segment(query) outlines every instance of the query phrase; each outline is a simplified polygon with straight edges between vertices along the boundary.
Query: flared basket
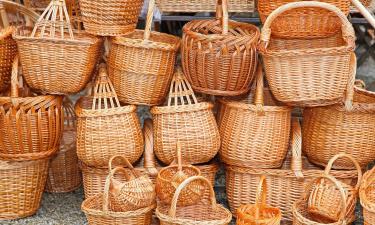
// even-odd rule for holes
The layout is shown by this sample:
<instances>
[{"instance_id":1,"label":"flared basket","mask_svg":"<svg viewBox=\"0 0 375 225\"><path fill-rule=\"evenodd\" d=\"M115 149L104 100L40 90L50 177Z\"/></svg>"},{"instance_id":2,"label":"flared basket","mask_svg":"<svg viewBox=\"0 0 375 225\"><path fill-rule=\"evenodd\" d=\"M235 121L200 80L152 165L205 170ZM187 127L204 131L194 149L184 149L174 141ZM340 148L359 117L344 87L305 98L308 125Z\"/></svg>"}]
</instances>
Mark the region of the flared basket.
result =
<instances>
[{"instance_id":1,"label":"flared basket","mask_svg":"<svg viewBox=\"0 0 375 225\"><path fill-rule=\"evenodd\" d=\"M217 0L182 0L184 1L178 0L156 0L156 4L158 8L162 13L179 12L185 13L188 12L215 12L216 8L216 4ZM246 12L246 13L255 11L255 0L228 0L228 6L229 12L234 12L238 13L242 12Z\"/></svg>"},{"instance_id":2,"label":"flared basket","mask_svg":"<svg viewBox=\"0 0 375 225\"><path fill-rule=\"evenodd\" d=\"M366 225L370 225L375 223L375 168L373 168L365 173L363 177L359 192L359 196L361 205L363 208L363 214L364 224Z\"/></svg>"}]
</instances>

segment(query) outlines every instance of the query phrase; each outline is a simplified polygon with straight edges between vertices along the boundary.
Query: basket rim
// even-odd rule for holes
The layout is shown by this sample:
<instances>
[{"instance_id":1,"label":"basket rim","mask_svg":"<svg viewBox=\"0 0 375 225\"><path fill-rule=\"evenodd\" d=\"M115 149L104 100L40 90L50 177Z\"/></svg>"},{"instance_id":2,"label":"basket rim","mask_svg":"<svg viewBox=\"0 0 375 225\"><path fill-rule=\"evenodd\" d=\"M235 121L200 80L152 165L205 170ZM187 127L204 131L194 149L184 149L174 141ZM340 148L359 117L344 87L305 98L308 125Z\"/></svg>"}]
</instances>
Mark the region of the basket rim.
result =
<instances>
[{"instance_id":1,"label":"basket rim","mask_svg":"<svg viewBox=\"0 0 375 225\"><path fill-rule=\"evenodd\" d=\"M41 109L40 104L47 100L49 103L45 109L52 107L61 106L62 104L62 97L57 95L43 95L39 96L19 97L0 97L0 106L2 106L8 104L12 104L13 107L14 103L16 103L22 106L17 106L18 110L22 109L23 110L27 110L33 107L34 107L36 103L39 107L35 108L37 110ZM21 105L24 103L28 103L28 107L26 108ZM31 114L37 114L37 112L33 113Z\"/></svg>"},{"instance_id":2,"label":"basket rim","mask_svg":"<svg viewBox=\"0 0 375 225\"><path fill-rule=\"evenodd\" d=\"M256 112L257 111L257 107L255 104L251 104L233 100L228 99L224 98L222 98L218 101L222 104L229 107L239 109L243 109ZM264 111L276 112L291 112L293 109L293 107L289 106L270 106L264 105L263 107Z\"/></svg>"},{"instance_id":3,"label":"basket rim","mask_svg":"<svg viewBox=\"0 0 375 225\"><path fill-rule=\"evenodd\" d=\"M208 110L213 108L213 104L209 102L199 102L201 103L185 105L173 106L156 106L152 107L150 111L152 115L165 114L172 114L179 113L192 112L199 111Z\"/></svg>"},{"instance_id":4,"label":"basket rim","mask_svg":"<svg viewBox=\"0 0 375 225\"><path fill-rule=\"evenodd\" d=\"M46 158L44 158L32 160L19 161L7 160L0 160L0 170L5 170L21 168L35 165L45 163L47 160L49 163L50 158L48 157Z\"/></svg>"},{"instance_id":5,"label":"basket rim","mask_svg":"<svg viewBox=\"0 0 375 225\"><path fill-rule=\"evenodd\" d=\"M359 191L359 197L361 206L365 209L370 212L375 213L375 201L372 201L368 200L366 192L368 185L371 185L368 182L370 177L375 170L375 167L374 167L370 170L366 171L366 172L363 176L361 185ZM374 182L375 180L370 180L370 182Z\"/></svg>"},{"instance_id":6,"label":"basket rim","mask_svg":"<svg viewBox=\"0 0 375 225\"><path fill-rule=\"evenodd\" d=\"M179 166L177 165L169 165L171 166L164 167L160 169L157 175L157 180L161 180L163 182L170 182L170 180L165 179L161 174L165 171L170 169L173 168L177 168L177 170ZM191 175L194 176L201 176L201 172L196 166L190 165L182 165L182 169L187 168L194 170L197 174L195 175Z\"/></svg>"}]
</instances>

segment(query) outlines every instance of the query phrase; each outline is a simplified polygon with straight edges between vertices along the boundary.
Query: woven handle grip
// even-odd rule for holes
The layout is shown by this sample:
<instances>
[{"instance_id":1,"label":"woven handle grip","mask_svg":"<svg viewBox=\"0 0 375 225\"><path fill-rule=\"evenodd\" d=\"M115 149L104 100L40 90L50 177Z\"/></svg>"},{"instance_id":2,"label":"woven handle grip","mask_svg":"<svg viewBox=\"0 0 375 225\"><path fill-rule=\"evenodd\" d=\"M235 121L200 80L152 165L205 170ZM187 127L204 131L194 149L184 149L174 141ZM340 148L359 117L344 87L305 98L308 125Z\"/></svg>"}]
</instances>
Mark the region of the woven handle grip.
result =
<instances>
[{"instance_id":1,"label":"woven handle grip","mask_svg":"<svg viewBox=\"0 0 375 225\"><path fill-rule=\"evenodd\" d=\"M374 29L375 27L375 20L373 16L359 0L351 0L352 3L371 25Z\"/></svg>"},{"instance_id":2,"label":"woven handle grip","mask_svg":"<svg viewBox=\"0 0 375 225\"><path fill-rule=\"evenodd\" d=\"M120 155L116 155L116 156L111 157L109 161L108 167L109 171L110 172L117 168L118 166L114 168L113 167L113 163L115 159L120 159L122 164L123 165L124 165L128 168L129 168L131 172L134 177L139 177L141 174L137 171L136 171L132 165L128 160L126 157ZM131 179L133 177L129 177L129 175L127 179Z\"/></svg>"},{"instance_id":3,"label":"woven handle grip","mask_svg":"<svg viewBox=\"0 0 375 225\"><path fill-rule=\"evenodd\" d=\"M257 114L262 116L265 115L264 110L264 77L261 63L259 62L257 67L256 74L256 89L254 99L254 103L256 106L256 108Z\"/></svg>"},{"instance_id":4,"label":"woven handle grip","mask_svg":"<svg viewBox=\"0 0 375 225\"><path fill-rule=\"evenodd\" d=\"M228 4L228 0L217 0L216 13L216 19L220 19L222 24L222 34L225 35L228 33L229 27L229 21Z\"/></svg>"},{"instance_id":5,"label":"woven handle grip","mask_svg":"<svg viewBox=\"0 0 375 225\"><path fill-rule=\"evenodd\" d=\"M256 198L255 203L256 207L255 218L256 220L259 219L260 215L260 213L266 205L267 191L267 184L266 177L263 175L262 175L259 182L256 193Z\"/></svg>"},{"instance_id":6,"label":"woven handle grip","mask_svg":"<svg viewBox=\"0 0 375 225\"><path fill-rule=\"evenodd\" d=\"M292 144L291 148L292 152L291 169L298 178L303 178L302 167L303 163L302 162L302 141L301 128L300 123L298 118L293 118L292 121Z\"/></svg>"},{"instance_id":7,"label":"woven handle grip","mask_svg":"<svg viewBox=\"0 0 375 225\"><path fill-rule=\"evenodd\" d=\"M147 15L145 28L144 35L144 40L149 40L151 33L152 24L153 20L155 5L155 0L149 0L148 10Z\"/></svg>"},{"instance_id":8,"label":"woven handle grip","mask_svg":"<svg viewBox=\"0 0 375 225\"><path fill-rule=\"evenodd\" d=\"M11 97L17 98L19 95L19 86L18 73L19 61L19 57L20 56L16 55L13 61L12 65L11 82Z\"/></svg>"},{"instance_id":9,"label":"woven handle grip","mask_svg":"<svg viewBox=\"0 0 375 225\"><path fill-rule=\"evenodd\" d=\"M155 156L153 148L153 127L152 120L147 118L144 122L143 132L144 136L145 145L144 158L144 167L148 172L151 176L157 176L158 172L156 168Z\"/></svg>"}]
</instances>

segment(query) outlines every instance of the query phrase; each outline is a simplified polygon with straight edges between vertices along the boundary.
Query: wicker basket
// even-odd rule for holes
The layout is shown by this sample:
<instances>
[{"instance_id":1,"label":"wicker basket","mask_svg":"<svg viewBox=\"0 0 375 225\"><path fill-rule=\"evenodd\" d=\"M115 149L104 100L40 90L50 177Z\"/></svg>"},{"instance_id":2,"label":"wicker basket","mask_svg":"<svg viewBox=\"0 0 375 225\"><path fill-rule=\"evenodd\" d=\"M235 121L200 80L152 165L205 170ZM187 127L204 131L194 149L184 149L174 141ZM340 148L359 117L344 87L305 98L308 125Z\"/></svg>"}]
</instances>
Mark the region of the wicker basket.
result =
<instances>
[{"instance_id":1,"label":"wicker basket","mask_svg":"<svg viewBox=\"0 0 375 225\"><path fill-rule=\"evenodd\" d=\"M260 33L258 28L254 25L232 21L228 21L228 15L227 0L219 0L217 10L217 19L213 20L194 20L186 24L183 28L182 53L182 64L184 72L195 91L213 95L230 96L240 95L249 91L251 82L255 73L257 62L257 50L256 46L258 42Z\"/></svg>"},{"instance_id":2,"label":"wicker basket","mask_svg":"<svg viewBox=\"0 0 375 225\"><path fill-rule=\"evenodd\" d=\"M177 141L182 144L182 158L192 164L204 163L210 161L217 153L220 147L220 134L212 111L213 105L207 102L198 102L198 101L190 85L184 77L180 69L178 69L173 78L168 99L167 106L157 106L152 108L151 111L153 117L154 135L154 151L159 160L166 164L170 164L176 157L176 152L175 147Z\"/></svg>"},{"instance_id":3,"label":"wicker basket","mask_svg":"<svg viewBox=\"0 0 375 225\"><path fill-rule=\"evenodd\" d=\"M283 166L279 169L268 169L248 168L232 166L226 166L226 187L229 205L234 214L235 210L244 204L255 203L256 193L256 188L259 182L261 175L265 175L269 184L268 195L268 204L280 208L283 216L282 220L290 222L292 219L292 204L301 197L307 183L322 174L323 170L310 164L306 158L302 157L301 148L301 138L300 129L298 121L293 120L292 127L292 141L291 154L288 155ZM342 181L348 184L351 184L356 181L357 171L351 171L331 171L331 174Z\"/></svg>"},{"instance_id":4,"label":"wicker basket","mask_svg":"<svg viewBox=\"0 0 375 225\"><path fill-rule=\"evenodd\" d=\"M13 36L17 43L23 68L25 80L31 88L37 89L44 93L57 94L67 94L76 93L82 90L90 80L95 66L101 52L101 39L81 33L73 33L66 7L64 0L52 0L50 4L39 19L30 35L24 35L14 34ZM49 15L56 15L50 19ZM48 24L53 24L52 29Z\"/></svg>"},{"instance_id":5,"label":"wicker basket","mask_svg":"<svg viewBox=\"0 0 375 225\"><path fill-rule=\"evenodd\" d=\"M353 53L355 36L353 28L351 24L343 13L337 8L330 4L311 1L301 1L303 2L290 3L283 6L274 11L267 19L263 27L260 47L260 51L263 56L267 80L276 99L289 105L304 107L322 106L340 102L346 90L350 90L353 86L354 80L352 76L350 64L351 56ZM326 38L304 39L282 39L271 36L271 25L275 23L275 19L286 11L298 9L303 7L313 7L319 9L326 9L335 13L342 23L342 32ZM348 95L346 98L346 103L349 107L352 96Z\"/></svg>"},{"instance_id":6,"label":"wicker basket","mask_svg":"<svg viewBox=\"0 0 375 225\"><path fill-rule=\"evenodd\" d=\"M33 160L42 156L40 155L50 156L56 153L61 139L63 127L62 102L62 97L49 95L45 96L35 96L27 97L19 96L19 89L20 85L18 79L18 55L13 62L11 97L0 97L0 160L14 160L18 161Z\"/></svg>"},{"instance_id":7,"label":"wicker basket","mask_svg":"<svg viewBox=\"0 0 375 225\"><path fill-rule=\"evenodd\" d=\"M73 104L67 96L63 101L64 123L64 129L62 138L60 144L60 150L57 156L51 160L49 170L46 187L46 192L61 193L70 192L76 189L80 186L82 182L82 178L78 163L78 158L76 152L76 117L74 111Z\"/></svg>"},{"instance_id":8,"label":"wicker basket","mask_svg":"<svg viewBox=\"0 0 375 225\"><path fill-rule=\"evenodd\" d=\"M187 13L188 12L214 12L216 9L216 4L217 0L156 0L157 7L162 13L177 12ZM228 6L229 12L234 12L238 13L242 12L246 12L246 13L255 11L255 0L228 0Z\"/></svg>"},{"instance_id":9,"label":"wicker basket","mask_svg":"<svg viewBox=\"0 0 375 225\"><path fill-rule=\"evenodd\" d=\"M255 204L249 204L241 206L237 211L237 225L247 225L251 224L270 225L280 225L281 217L281 213L280 209L274 207L268 206L266 202L267 196L267 189L266 176L261 176L259 184L257 188Z\"/></svg>"},{"instance_id":10,"label":"wicker basket","mask_svg":"<svg viewBox=\"0 0 375 225\"><path fill-rule=\"evenodd\" d=\"M247 167L268 168L276 168L281 166L287 153L290 136L290 132L291 114L292 108L278 104L273 98L269 90L264 90L263 85L263 76L260 64L257 70L257 84L256 89L251 92L248 98L239 101L235 99L222 99L218 101L221 103L220 110L220 118L218 123L221 136L222 144L219 152L221 160L228 165Z\"/></svg>"},{"instance_id":11,"label":"wicker basket","mask_svg":"<svg viewBox=\"0 0 375 225\"><path fill-rule=\"evenodd\" d=\"M207 179L201 176L194 176L187 179L179 185L173 197L171 205L168 205L160 203L156 210L156 214L160 221L160 225L206 225L210 224L221 225L227 225L231 222L232 214L225 208L223 206L216 203L215 194L213 188L210 183ZM202 199L199 203L190 206L182 207L177 208L179 197L183 190L191 184L191 183L196 181L204 182L204 183L210 191L210 197L207 199Z\"/></svg>"},{"instance_id":12,"label":"wicker basket","mask_svg":"<svg viewBox=\"0 0 375 225\"><path fill-rule=\"evenodd\" d=\"M136 113L136 106L132 105L122 106L119 101L110 80L107 76L105 66L101 65L99 72L93 91L93 97L84 97L79 100L76 105L76 113L78 118L77 139L77 152L79 159L89 166L99 167L103 167L107 166L110 158L116 155L124 155L132 163L136 162L141 156L143 152L144 142L139 120Z\"/></svg>"},{"instance_id":13,"label":"wicker basket","mask_svg":"<svg viewBox=\"0 0 375 225\"><path fill-rule=\"evenodd\" d=\"M363 208L363 213L364 225L370 225L375 224L375 167L365 173L363 177L359 192L360 201L361 205Z\"/></svg>"},{"instance_id":14,"label":"wicker basket","mask_svg":"<svg viewBox=\"0 0 375 225\"><path fill-rule=\"evenodd\" d=\"M132 104L151 105L160 105L164 100L174 71L176 56L178 52L180 44L180 39L174 36L157 32L151 32L152 23L154 8L154 0L150 0L145 31L137 30L133 33L122 37L116 37L112 39L112 47L109 54L108 64L109 68L109 75L114 84L117 93L118 93L120 101Z\"/></svg>"}]
</instances>

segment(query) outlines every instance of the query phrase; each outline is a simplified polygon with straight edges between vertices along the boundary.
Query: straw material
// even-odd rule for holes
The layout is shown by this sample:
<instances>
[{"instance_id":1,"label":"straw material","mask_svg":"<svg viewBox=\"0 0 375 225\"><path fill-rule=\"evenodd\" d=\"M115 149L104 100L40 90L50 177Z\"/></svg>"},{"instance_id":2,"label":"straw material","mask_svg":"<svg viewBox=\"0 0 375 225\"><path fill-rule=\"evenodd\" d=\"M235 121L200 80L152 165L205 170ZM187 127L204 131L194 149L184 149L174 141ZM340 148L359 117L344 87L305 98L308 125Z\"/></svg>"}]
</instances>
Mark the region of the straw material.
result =
<instances>
[{"instance_id":1,"label":"straw material","mask_svg":"<svg viewBox=\"0 0 375 225\"><path fill-rule=\"evenodd\" d=\"M45 186L48 170L49 158L48 158L31 161L15 162L0 161L0 214L0 220L18 219L30 216L36 213L40 205L42 194Z\"/></svg>"},{"instance_id":2,"label":"straw material","mask_svg":"<svg viewBox=\"0 0 375 225\"><path fill-rule=\"evenodd\" d=\"M11 35L14 30L14 27L9 27L2 30L1 29L0 36L0 53L1 57L0 64L0 92L2 92L6 90L10 86L10 82L12 67L12 62L17 53L17 46L15 41L13 40Z\"/></svg>"},{"instance_id":3,"label":"straw material","mask_svg":"<svg viewBox=\"0 0 375 225\"><path fill-rule=\"evenodd\" d=\"M260 33L258 28L254 25L232 21L228 21L228 13L227 0L219 0L216 15L217 19L213 20L194 20L186 24L183 28L182 53L182 65L186 76L195 91L213 95L230 96L240 95L249 91L251 82L255 73L257 62L257 51L256 46L258 42Z\"/></svg>"},{"instance_id":4,"label":"straw material","mask_svg":"<svg viewBox=\"0 0 375 225\"><path fill-rule=\"evenodd\" d=\"M159 160L168 165L177 157L175 147L178 141L182 146L182 158L187 162L194 164L209 162L217 153L220 147L220 136L216 121L212 111L212 104L207 102L199 102L194 93L190 85L183 75L179 68L174 75L170 89L167 105L154 107L151 110L153 118L154 134L154 151Z\"/></svg>"},{"instance_id":5,"label":"straw material","mask_svg":"<svg viewBox=\"0 0 375 225\"><path fill-rule=\"evenodd\" d=\"M222 161L229 165L258 168L275 168L280 167L284 160L288 149L290 134L291 114L292 108L281 105L274 100L271 92L263 87L263 79L262 68L258 64L257 75L256 90L253 89L248 97L239 101L236 99L223 99L219 100L220 104L219 118L218 122L222 143L219 153Z\"/></svg>"},{"instance_id":6,"label":"straw material","mask_svg":"<svg viewBox=\"0 0 375 225\"><path fill-rule=\"evenodd\" d=\"M214 12L216 9L216 0L156 0L157 7L162 13L173 12ZM228 0L228 11L231 12L246 12L246 13L255 11L255 0Z\"/></svg>"},{"instance_id":7,"label":"straw material","mask_svg":"<svg viewBox=\"0 0 375 225\"><path fill-rule=\"evenodd\" d=\"M364 224L366 225L370 225L375 224L375 167L364 174L360 188L359 194L361 206L363 207L363 214Z\"/></svg>"},{"instance_id":8,"label":"straw material","mask_svg":"<svg viewBox=\"0 0 375 225\"><path fill-rule=\"evenodd\" d=\"M263 57L267 79L271 89L277 100L293 106L308 107L321 106L328 105L342 101L345 90L352 90L354 81L354 75L351 70L350 63L355 44L354 42L355 38L353 27L344 14L337 8L330 4L311 1L303 1L301 2L289 3L275 10L267 19L263 27L261 39L260 50ZM294 39L282 39L271 36L271 25L276 23L275 19L289 10L299 9L305 7L313 7L319 9L326 9L334 12L341 21L342 25L342 32L326 38ZM348 91L345 101L348 108L352 99L351 92L353 91Z\"/></svg>"},{"instance_id":9,"label":"straw material","mask_svg":"<svg viewBox=\"0 0 375 225\"><path fill-rule=\"evenodd\" d=\"M210 183L207 179L201 176L194 176L187 179L179 185L173 197L171 205L165 205L161 203L158 206L155 212L160 221L160 225L226 225L230 223L232 218L232 214L225 208L223 206L216 203L215 194L213 188ZM210 191L210 195L208 199L203 199L197 204L189 206L177 208L180 193L193 182L199 181L204 183Z\"/></svg>"},{"instance_id":10,"label":"straw material","mask_svg":"<svg viewBox=\"0 0 375 225\"><path fill-rule=\"evenodd\" d=\"M283 216L282 221L292 221L292 204L301 197L305 187L308 182L322 174L323 170L310 164L306 158L302 157L301 148L301 138L300 129L298 121L293 120L292 127L292 145L290 154L287 157L283 166L279 169L268 169L248 168L232 166L226 166L226 187L229 205L233 213L243 204L255 203L256 193L256 188L259 182L261 175L265 175L269 184L268 195L268 204L274 207L280 208ZM351 185L356 179L357 175L357 171L331 171L331 174L341 181Z\"/></svg>"},{"instance_id":11,"label":"straw material","mask_svg":"<svg viewBox=\"0 0 375 225\"><path fill-rule=\"evenodd\" d=\"M290 10L284 13L277 18L271 27L274 36L282 38L319 38L331 36L338 32L341 28L341 24L340 21L335 14L326 9L310 7L301 7L301 8ZM292 2L298 2L298 0L258 0L258 10L262 23L264 23L270 14L279 7ZM332 4L339 8L345 15L349 15L350 5L350 0L318 0L316 1Z\"/></svg>"},{"instance_id":12,"label":"straw material","mask_svg":"<svg viewBox=\"0 0 375 225\"><path fill-rule=\"evenodd\" d=\"M174 36L157 32L151 32L155 0L150 0L146 23L146 27L144 31L138 30L131 34L125 36L112 38L112 47L109 54L108 65L109 63L109 75L114 84L117 93L118 93L120 101L132 104L143 105L158 105L163 102L172 78L174 70L176 57L180 44L180 39Z\"/></svg>"},{"instance_id":13,"label":"straw material","mask_svg":"<svg viewBox=\"0 0 375 225\"><path fill-rule=\"evenodd\" d=\"M78 119L77 136L77 152L79 159L89 166L98 167L103 167L107 166L110 158L116 155L125 155L131 164L135 162L142 156L144 144L143 137L139 121L136 112L136 107L132 105L122 106L119 101L110 80L107 76L105 65L101 65L97 79L93 88L93 96L81 98L77 103L75 108Z\"/></svg>"}]
</instances>

